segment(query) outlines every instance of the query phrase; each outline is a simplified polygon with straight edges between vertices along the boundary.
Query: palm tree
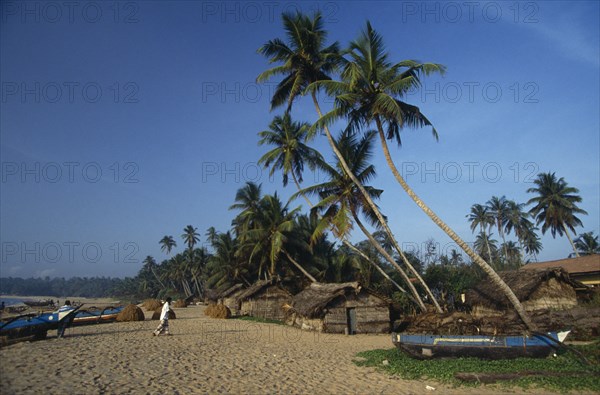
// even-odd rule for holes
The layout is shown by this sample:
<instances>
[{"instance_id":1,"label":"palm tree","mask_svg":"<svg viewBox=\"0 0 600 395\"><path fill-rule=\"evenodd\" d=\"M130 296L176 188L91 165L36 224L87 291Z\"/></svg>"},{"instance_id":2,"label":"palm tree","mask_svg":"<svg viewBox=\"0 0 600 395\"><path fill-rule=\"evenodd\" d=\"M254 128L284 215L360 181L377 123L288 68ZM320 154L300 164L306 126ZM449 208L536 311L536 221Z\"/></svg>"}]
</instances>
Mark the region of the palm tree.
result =
<instances>
[{"instance_id":1,"label":"palm tree","mask_svg":"<svg viewBox=\"0 0 600 395\"><path fill-rule=\"evenodd\" d=\"M300 193L317 194L323 199L314 207L324 210L322 225L318 230L322 230L332 225L336 235L344 239L352 229L352 220L356 223L372 244L385 259L396 268L403 278L421 309L425 310L425 306L416 289L404 271L371 234L362 223L359 218L361 214L372 224L378 223L377 217L366 202L362 194L357 190L357 186L345 172L339 160L336 168L323 164L323 170L328 174L330 181L303 189ZM336 143L346 162L351 167L351 171L373 198L378 198L383 191L363 185L375 176L374 166L367 163L371 155L373 133L366 135L359 141L348 133L343 133ZM405 263L409 266L405 256L403 256ZM437 303L431 294L433 302Z\"/></svg>"},{"instance_id":2,"label":"palm tree","mask_svg":"<svg viewBox=\"0 0 600 395\"><path fill-rule=\"evenodd\" d=\"M152 273L155 278L164 290L165 287L160 278L156 273L155 268L157 264L155 260L152 256L148 256L143 260L144 265L144 269Z\"/></svg>"},{"instance_id":3,"label":"palm tree","mask_svg":"<svg viewBox=\"0 0 600 395\"><path fill-rule=\"evenodd\" d=\"M276 274L277 264L283 260L279 256L284 256L312 282L317 282L290 254L288 250L291 244L301 244L303 240L296 240L291 236L295 225L294 219L300 208L289 210L287 206L282 204L277 194L267 195L260 200L256 213L251 220L255 226L243 230L240 236L242 243L240 250L251 250L249 260L259 260L259 278L262 271L267 268L266 272L272 277Z\"/></svg>"},{"instance_id":4,"label":"palm tree","mask_svg":"<svg viewBox=\"0 0 600 395\"><path fill-rule=\"evenodd\" d=\"M532 225L525 229L523 236L523 247L525 252L533 257L534 260L537 261L537 255L541 252L542 248L542 244L539 237L536 232L537 228Z\"/></svg>"},{"instance_id":5,"label":"palm tree","mask_svg":"<svg viewBox=\"0 0 600 395\"><path fill-rule=\"evenodd\" d=\"M557 233L562 236L564 232L568 239L576 256L580 256L570 236L568 230L570 229L575 234L575 226L583 226L581 221L575 214L586 214L588 213L576 205L582 201L577 188L569 187L564 178L557 179L555 173L540 173L534 181L535 187L529 188L526 192L538 194L527 202L528 205L532 204L534 205L529 211L536 220L537 225L542 224L541 230L544 235L549 228L554 239Z\"/></svg>"},{"instance_id":6,"label":"palm tree","mask_svg":"<svg viewBox=\"0 0 600 395\"><path fill-rule=\"evenodd\" d=\"M600 245L598 240L598 236L594 236L593 232L587 232L580 235L573 241L578 251L579 255L587 255L600 254Z\"/></svg>"},{"instance_id":7,"label":"palm tree","mask_svg":"<svg viewBox=\"0 0 600 395\"><path fill-rule=\"evenodd\" d=\"M397 181L418 206L477 264L485 271L494 283L509 299L528 328L535 328L517 297L492 268L477 254L444 222L420 198L408 185L393 162L386 139L392 139L401 144L400 131L405 127L415 127L432 126L430 121L422 114L418 107L409 104L401 100L411 89L420 87L420 75L429 75L433 73L444 73L446 67L432 63L420 63L410 60L392 64L387 60L388 55L384 48L382 37L374 31L368 22L366 29L358 39L350 44L349 56L350 60L346 65L342 73L342 81L320 81L315 84L313 90L321 87L325 88L328 94L335 97L335 109L320 119L316 126L323 127L327 135L326 125L341 117L348 117L350 130L358 130L375 122L386 161ZM432 127L433 136L437 138L437 131ZM390 230L384 225L385 231Z\"/></svg>"},{"instance_id":8,"label":"palm tree","mask_svg":"<svg viewBox=\"0 0 600 395\"><path fill-rule=\"evenodd\" d=\"M507 222L508 203L505 196L500 197L494 196L486 203L488 208L497 228L498 232L502 239L503 243L504 259L507 259L507 252L504 248L506 245L506 239L504 233L504 228Z\"/></svg>"},{"instance_id":9,"label":"palm tree","mask_svg":"<svg viewBox=\"0 0 600 395\"><path fill-rule=\"evenodd\" d=\"M245 186L241 188L236 192L235 203L228 208L231 210L242 210L233 221L234 230L238 236L244 232L244 230L250 229L253 225L252 220L257 216L261 199L261 188L262 184L258 185L252 182L247 182Z\"/></svg>"},{"instance_id":10,"label":"palm tree","mask_svg":"<svg viewBox=\"0 0 600 395\"><path fill-rule=\"evenodd\" d=\"M492 260L492 253L490 247L488 243L488 238L487 234L486 229L494 224L494 220L490 212L487 207L480 204L474 204L471 208L470 214L466 216L471 224L470 227L473 233L478 226L480 233L486 235L484 239L488 255L488 260Z\"/></svg>"},{"instance_id":11,"label":"palm tree","mask_svg":"<svg viewBox=\"0 0 600 395\"><path fill-rule=\"evenodd\" d=\"M323 161L319 152L305 144L310 124L292 121L290 113L286 113L282 116L276 116L269 126L270 129L258 133L261 138L259 145L269 144L275 147L260 158L258 164L268 168L272 163L272 165L269 175L272 176L276 170L281 170L283 174L283 187L287 186L288 180L288 176L290 173L296 186L300 190L300 184L303 180L302 175L306 162L311 170L316 169L316 164Z\"/></svg>"},{"instance_id":12,"label":"palm tree","mask_svg":"<svg viewBox=\"0 0 600 395\"><path fill-rule=\"evenodd\" d=\"M302 175L305 161L313 171L317 166L323 167L324 161L320 153L305 144L307 134L310 124L306 123L293 122L290 115L287 111L283 117L277 115L269 127L271 129L258 133L261 138L258 145L268 144L276 146L272 150L262 156L258 163L267 167L273 163L270 173L271 177L277 169L283 170L283 185L286 186L288 181L288 173L290 173L296 186L299 191L301 190ZM363 253L342 237L342 243L365 259L370 262L368 258ZM378 266L371 262L376 268L379 271L400 290L405 293L404 289L395 282ZM313 205L309 198L302 192L303 197L312 209Z\"/></svg>"},{"instance_id":13,"label":"palm tree","mask_svg":"<svg viewBox=\"0 0 600 395\"><path fill-rule=\"evenodd\" d=\"M257 79L258 82L264 81L275 75L285 74L284 79L279 83L271 101L272 109L288 101L288 112L294 100L312 84L318 81L330 80L329 73L333 72L341 62L337 42L325 48L325 43L327 34L323 27L321 16L318 12L312 19L297 12L297 15L283 14L284 27L288 37L289 45L279 39L271 40L259 49L259 53L269 57L271 63L280 62L284 64L263 72ZM327 121L322 124L328 142L344 171L357 186L371 209L384 229L390 236L398 253L402 256L403 254L384 218L364 187L360 183L347 164L336 146L334 139L329 130ZM319 85L314 85L310 91L314 106L320 119L324 117L316 96ZM408 267L416 277L422 280L419 274L406 260ZM427 286L423 283L424 288L428 290Z\"/></svg>"},{"instance_id":14,"label":"palm tree","mask_svg":"<svg viewBox=\"0 0 600 395\"><path fill-rule=\"evenodd\" d=\"M167 254L170 254L171 250L175 247L176 247L176 243L173 237L174 236L171 236L165 235L159 242L162 251L166 251Z\"/></svg>"},{"instance_id":15,"label":"palm tree","mask_svg":"<svg viewBox=\"0 0 600 395\"><path fill-rule=\"evenodd\" d=\"M191 225L187 225L184 229L184 233L181 236L184 241L187 245L188 246L188 250L193 250L193 248L200 240L200 236L197 232L197 228L195 228Z\"/></svg>"}]
</instances>

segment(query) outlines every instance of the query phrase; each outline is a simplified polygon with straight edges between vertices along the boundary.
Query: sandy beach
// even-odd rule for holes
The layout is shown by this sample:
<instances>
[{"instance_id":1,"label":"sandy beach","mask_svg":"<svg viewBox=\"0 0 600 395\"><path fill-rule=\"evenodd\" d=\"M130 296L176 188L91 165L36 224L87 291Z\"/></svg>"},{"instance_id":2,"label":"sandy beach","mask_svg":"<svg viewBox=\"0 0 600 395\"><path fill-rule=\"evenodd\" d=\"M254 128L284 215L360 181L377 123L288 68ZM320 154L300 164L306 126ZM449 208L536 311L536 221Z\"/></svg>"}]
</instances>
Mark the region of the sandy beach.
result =
<instances>
[{"instance_id":1,"label":"sandy beach","mask_svg":"<svg viewBox=\"0 0 600 395\"><path fill-rule=\"evenodd\" d=\"M193 306L175 310L178 318L170 323L172 336L152 337L152 331L159 322L149 320L150 315L147 311L145 322L118 323L70 328L63 339L57 339L54 331L50 331L48 340L18 344L0 349L0 394L155 394L159 393L182 394L198 393L241 394L477 394L545 394L549 392L515 389L508 390L498 387L456 388L430 381L408 381L389 376L372 368L358 367L353 363L357 352L391 347L390 335L329 335L303 331L282 325L264 324L238 320L219 320L206 317L203 313L204 306Z\"/></svg>"}]
</instances>

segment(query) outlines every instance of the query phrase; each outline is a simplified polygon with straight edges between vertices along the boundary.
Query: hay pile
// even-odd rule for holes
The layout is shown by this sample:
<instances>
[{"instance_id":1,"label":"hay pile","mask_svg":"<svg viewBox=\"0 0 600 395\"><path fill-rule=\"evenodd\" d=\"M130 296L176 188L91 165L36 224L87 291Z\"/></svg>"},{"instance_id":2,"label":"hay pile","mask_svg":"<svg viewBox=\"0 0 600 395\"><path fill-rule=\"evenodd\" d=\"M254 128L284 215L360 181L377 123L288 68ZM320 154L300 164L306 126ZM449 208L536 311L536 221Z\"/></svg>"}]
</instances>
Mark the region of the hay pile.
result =
<instances>
[{"instance_id":1,"label":"hay pile","mask_svg":"<svg viewBox=\"0 0 600 395\"><path fill-rule=\"evenodd\" d=\"M117 316L115 321L121 322L144 321L145 317L142 309L133 304L130 304L123 309Z\"/></svg>"},{"instance_id":2,"label":"hay pile","mask_svg":"<svg viewBox=\"0 0 600 395\"><path fill-rule=\"evenodd\" d=\"M184 299L178 299L172 303L172 307L177 308L184 308L188 306L188 304L186 300Z\"/></svg>"},{"instance_id":3,"label":"hay pile","mask_svg":"<svg viewBox=\"0 0 600 395\"><path fill-rule=\"evenodd\" d=\"M227 319L231 317L231 310L226 306L222 304L211 304L205 309L204 314L212 318L223 319Z\"/></svg>"},{"instance_id":4,"label":"hay pile","mask_svg":"<svg viewBox=\"0 0 600 395\"><path fill-rule=\"evenodd\" d=\"M162 307L160 307L153 311L152 320L159 320L162 311ZM176 319L176 315L174 311L173 310L169 310L168 315L168 319Z\"/></svg>"},{"instance_id":5,"label":"hay pile","mask_svg":"<svg viewBox=\"0 0 600 395\"><path fill-rule=\"evenodd\" d=\"M146 300L145 300L142 306L147 310L145 311L155 311L157 308L162 307L162 302L156 299L148 299Z\"/></svg>"}]
</instances>

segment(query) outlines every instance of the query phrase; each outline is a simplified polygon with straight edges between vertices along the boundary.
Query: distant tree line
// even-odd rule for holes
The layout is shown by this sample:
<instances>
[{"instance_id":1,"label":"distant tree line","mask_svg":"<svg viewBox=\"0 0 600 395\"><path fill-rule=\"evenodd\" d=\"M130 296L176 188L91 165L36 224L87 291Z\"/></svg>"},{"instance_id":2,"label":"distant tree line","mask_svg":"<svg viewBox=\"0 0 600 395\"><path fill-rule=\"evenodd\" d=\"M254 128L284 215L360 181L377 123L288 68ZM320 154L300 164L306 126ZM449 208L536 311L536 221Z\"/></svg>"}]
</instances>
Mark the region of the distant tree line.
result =
<instances>
[{"instance_id":1,"label":"distant tree line","mask_svg":"<svg viewBox=\"0 0 600 395\"><path fill-rule=\"evenodd\" d=\"M126 290L126 286L132 279L111 278L107 277L74 277L67 279L62 277L58 278L28 278L2 277L0 280L0 293L6 295L38 295L58 297L85 297L90 298L109 297L119 295L128 295L132 293Z\"/></svg>"}]
</instances>

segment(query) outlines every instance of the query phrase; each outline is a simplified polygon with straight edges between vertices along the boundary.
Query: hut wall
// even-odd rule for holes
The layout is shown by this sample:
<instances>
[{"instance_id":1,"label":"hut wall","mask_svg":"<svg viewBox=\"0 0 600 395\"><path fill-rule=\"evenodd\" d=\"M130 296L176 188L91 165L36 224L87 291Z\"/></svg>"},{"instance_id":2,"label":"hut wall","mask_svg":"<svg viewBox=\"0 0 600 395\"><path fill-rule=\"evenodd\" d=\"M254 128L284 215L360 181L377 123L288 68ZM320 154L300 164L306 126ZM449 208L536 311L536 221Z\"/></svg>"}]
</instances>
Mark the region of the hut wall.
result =
<instances>
[{"instance_id":1,"label":"hut wall","mask_svg":"<svg viewBox=\"0 0 600 395\"><path fill-rule=\"evenodd\" d=\"M236 316L239 315L240 305L238 302L237 297L238 293L234 293L234 294L228 297L222 299L222 303L229 308L232 314L232 316Z\"/></svg>"},{"instance_id":2,"label":"hut wall","mask_svg":"<svg viewBox=\"0 0 600 395\"><path fill-rule=\"evenodd\" d=\"M569 284L559 281L555 278L550 278L547 282L534 291L527 301L523 303L524 307L527 311L531 311L543 309L568 309L577 306L576 290Z\"/></svg>"},{"instance_id":3,"label":"hut wall","mask_svg":"<svg viewBox=\"0 0 600 395\"><path fill-rule=\"evenodd\" d=\"M356 329L355 333L387 333L390 329L390 324L389 305L382 299L367 292L362 291L357 295L351 293L345 298L341 297L331 303L324 318L324 331L330 333L344 333L348 327L348 322L347 309L354 308L356 319Z\"/></svg>"},{"instance_id":4,"label":"hut wall","mask_svg":"<svg viewBox=\"0 0 600 395\"><path fill-rule=\"evenodd\" d=\"M301 315L297 314L293 314L287 317L285 321L287 325L293 326L301 329L311 331L324 332L324 320L316 318L314 319L307 318Z\"/></svg>"},{"instance_id":5,"label":"hut wall","mask_svg":"<svg viewBox=\"0 0 600 395\"><path fill-rule=\"evenodd\" d=\"M291 295L284 290L278 287L269 287L247 299L241 302L241 306L240 311L241 315L246 315L273 320L284 321L285 317L285 313L282 305L291 303Z\"/></svg>"}]
</instances>

